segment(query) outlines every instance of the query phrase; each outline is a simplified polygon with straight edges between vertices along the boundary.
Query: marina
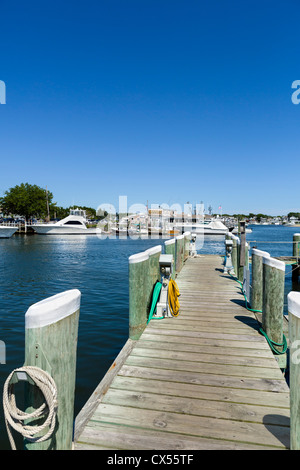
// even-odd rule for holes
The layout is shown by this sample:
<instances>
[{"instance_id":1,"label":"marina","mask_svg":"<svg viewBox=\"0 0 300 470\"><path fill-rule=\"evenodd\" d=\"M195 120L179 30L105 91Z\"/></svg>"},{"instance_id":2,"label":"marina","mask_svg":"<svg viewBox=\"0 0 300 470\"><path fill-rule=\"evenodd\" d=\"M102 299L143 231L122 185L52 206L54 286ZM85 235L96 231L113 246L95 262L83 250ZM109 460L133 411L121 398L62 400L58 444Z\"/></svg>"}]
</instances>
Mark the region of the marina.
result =
<instances>
[{"instance_id":1,"label":"marina","mask_svg":"<svg viewBox=\"0 0 300 470\"><path fill-rule=\"evenodd\" d=\"M117 1L25 2L1 2L2 36L0 90L1 150L0 199L0 449L12 451L100 451L97 464L141 466L180 464L200 465L201 450L300 450L300 215L298 187L286 174L299 170L300 80L295 65L298 49L300 3L256 1L247 2Z\"/></svg>"},{"instance_id":2,"label":"marina","mask_svg":"<svg viewBox=\"0 0 300 470\"><path fill-rule=\"evenodd\" d=\"M0 249L5 249L7 262L3 266L13 281L14 272L13 259L26 266L17 290L12 294L12 283L3 284L3 305L10 316L2 316L3 329L6 333L5 337L7 360L0 368L2 384L11 370L23 363L24 315L29 306L42 299L68 289L79 289L82 294L82 300L79 327L74 415L77 423L99 384L109 377L112 365L128 343L129 308L128 299L128 258L136 253L160 246L163 253L166 240L121 238L101 240L97 237L71 236L62 237L36 237L26 236L3 240ZM178 318L155 322L154 318L147 327L147 335L168 335L172 344L175 335L162 324L170 321L177 328L175 321L180 325L180 335L185 339L191 330L196 330L192 335L199 336L202 346L195 344L194 359L198 363L198 351L209 346L204 338L211 327L218 336L227 325L235 329L234 323L237 309L240 315L246 314L238 287L228 275L223 276L224 236L206 236L203 246L196 242L198 258L186 260L176 279L180 290L181 309ZM246 237L250 245L269 250L271 255L290 258L294 229L282 227L253 227L253 232ZM237 328L245 329L246 336L251 333L251 339L267 352L266 342L253 326L255 317L251 314L247 322ZM292 288L292 269L288 264L285 279L284 311L287 315L287 296ZM189 351L185 350L172 362L182 364L186 370L178 370L176 374L185 375L190 373L187 361ZM200 320L196 320L195 306L189 314L190 302L189 295L196 297L196 304L203 305L199 310ZM160 361L158 350L152 362L154 344L146 342L150 348L148 360L149 364ZM200 279L215 293L210 303L202 289ZM213 322L213 316L223 309L230 314ZM1 448L9 446L6 435L1 434ZM164 369L169 353L161 351L165 357L160 359ZM197 444L194 435L189 445L205 445L205 439ZM134 353L133 363L144 348L137 345L138 354ZM200 357L200 376L204 374L203 358ZM91 443L83 443L82 438L75 444L80 448ZM212 308L215 312L210 316L203 311ZM279 369L281 383L284 387L285 379ZM271 442L267 440L266 446L273 446L277 438ZM193 321L198 324L203 333L196 334L198 326ZM271 369L278 370L278 366L273 362ZM240 448L240 443L226 443ZM167 243L171 250L175 240ZM191 281L199 277L199 285ZM85 367L92 359L93 367ZM258 365L249 370L260 370ZM193 278L189 281L185 280L185 276ZM200 274L203 267L206 275ZM190 293L187 288L194 286ZM97 269L100 262L102 270ZM186 311L188 319L183 318ZM249 349L247 343L242 347ZM222 339L227 342L228 336ZM144 339L140 344L145 346ZM255 341L252 334L257 335Z\"/></svg>"}]
</instances>

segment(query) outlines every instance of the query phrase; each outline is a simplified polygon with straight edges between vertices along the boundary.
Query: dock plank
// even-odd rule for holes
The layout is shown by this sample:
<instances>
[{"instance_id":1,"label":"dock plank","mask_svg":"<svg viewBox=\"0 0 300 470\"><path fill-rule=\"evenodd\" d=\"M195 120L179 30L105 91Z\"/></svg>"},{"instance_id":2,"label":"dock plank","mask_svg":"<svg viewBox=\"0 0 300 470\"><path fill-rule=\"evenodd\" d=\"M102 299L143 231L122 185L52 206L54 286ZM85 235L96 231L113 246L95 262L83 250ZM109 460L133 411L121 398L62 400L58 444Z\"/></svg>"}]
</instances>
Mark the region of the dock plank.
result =
<instances>
[{"instance_id":1,"label":"dock plank","mask_svg":"<svg viewBox=\"0 0 300 470\"><path fill-rule=\"evenodd\" d=\"M175 318L151 321L138 341L131 345L110 384L98 398L86 422L80 415L80 428L75 432L75 450L118 449L136 450L149 449L229 449L289 449L289 390L284 377L264 337L259 333L257 320L253 313L246 309L243 296L237 283L223 272L221 256L207 255L188 259L176 280L180 291L180 315Z\"/></svg>"}]
</instances>

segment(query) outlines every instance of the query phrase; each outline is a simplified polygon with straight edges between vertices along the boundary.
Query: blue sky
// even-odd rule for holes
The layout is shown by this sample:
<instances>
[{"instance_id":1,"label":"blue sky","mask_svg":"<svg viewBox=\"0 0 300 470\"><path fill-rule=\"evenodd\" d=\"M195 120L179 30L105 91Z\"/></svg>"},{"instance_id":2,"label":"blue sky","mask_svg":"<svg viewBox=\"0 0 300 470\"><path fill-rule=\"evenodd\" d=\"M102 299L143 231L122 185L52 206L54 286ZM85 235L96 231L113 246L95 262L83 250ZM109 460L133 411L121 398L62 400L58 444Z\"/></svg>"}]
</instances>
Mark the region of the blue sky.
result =
<instances>
[{"instance_id":1,"label":"blue sky","mask_svg":"<svg viewBox=\"0 0 300 470\"><path fill-rule=\"evenodd\" d=\"M6 85L6 105L0 105L0 196L10 187L25 182L48 188L59 206L78 204L96 207L104 203L118 204L119 195L127 195L128 204L178 204L203 202L217 212L221 204L223 212L259 212L281 214L300 209L299 196L300 106L292 103L292 81L300 79L299 29L300 5L297 0L275 1L132 0L97 0L8 1L0 0L1 29L0 78Z\"/></svg>"}]
</instances>

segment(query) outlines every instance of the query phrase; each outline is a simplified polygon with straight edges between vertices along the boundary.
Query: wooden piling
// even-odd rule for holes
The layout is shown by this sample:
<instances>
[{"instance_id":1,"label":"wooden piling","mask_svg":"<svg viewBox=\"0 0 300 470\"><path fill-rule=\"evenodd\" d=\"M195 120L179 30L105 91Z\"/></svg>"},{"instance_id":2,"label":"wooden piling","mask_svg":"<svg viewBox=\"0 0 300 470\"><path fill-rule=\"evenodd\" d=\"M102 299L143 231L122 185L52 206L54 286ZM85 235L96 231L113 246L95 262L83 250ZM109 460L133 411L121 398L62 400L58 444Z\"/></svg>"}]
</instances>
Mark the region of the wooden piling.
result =
<instances>
[{"instance_id":1,"label":"wooden piling","mask_svg":"<svg viewBox=\"0 0 300 470\"><path fill-rule=\"evenodd\" d=\"M175 270L177 274L181 271L183 265L184 253L184 235L180 235L176 237L176 243L175 247L176 253L175 266Z\"/></svg>"},{"instance_id":2,"label":"wooden piling","mask_svg":"<svg viewBox=\"0 0 300 470\"><path fill-rule=\"evenodd\" d=\"M297 233L293 235L293 256L299 258L300 258L300 233Z\"/></svg>"},{"instance_id":3,"label":"wooden piling","mask_svg":"<svg viewBox=\"0 0 300 470\"><path fill-rule=\"evenodd\" d=\"M263 301L262 326L264 331L270 339L272 341L276 343L282 344L283 340L283 318L284 296L285 272L285 263L276 259L269 257L263 257ZM283 351L281 346L276 346L277 351Z\"/></svg>"},{"instance_id":4,"label":"wooden piling","mask_svg":"<svg viewBox=\"0 0 300 470\"><path fill-rule=\"evenodd\" d=\"M269 253L253 248L252 253L252 279L251 302L251 308L257 310L262 311L263 305L263 257L270 257Z\"/></svg>"},{"instance_id":5,"label":"wooden piling","mask_svg":"<svg viewBox=\"0 0 300 470\"><path fill-rule=\"evenodd\" d=\"M146 251L129 257L129 338L133 340L138 339L146 327L147 321L147 311L149 295L149 255Z\"/></svg>"},{"instance_id":6,"label":"wooden piling","mask_svg":"<svg viewBox=\"0 0 300 470\"><path fill-rule=\"evenodd\" d=\"M176 239L175 238L165 241L164 246L165 255L166 254L173 255L174 265L173 263L174 270L173 268L172 279L174 280L176 276L175 270L176 262Z\"/></svg>"},{"instance_id":7,"label":"wooden piling","mask_svg":"<svg viewBox=\"0 0 300 470\"><path fill-rule=\"evenodd\" d=\"M154 285L158 279L159 281L160 279L159 259L162 251L162 247L161 245L157 245L147 250L146 251L149 257L149 272L150 284Z\"/></svg>"},{"instance_id":8,"label":"wooden piling","mask_svg":"<svg viewBox=\"0 0 300 470\"><path fill-rule=\"evenodd\" d=\"M25 366L35 366L49 373L53 378L57 388L58 397L58 407L56 421L56 426L52 435L48 440L38 443L30 443L25 441L25 448L29 450L71 450L72 446L76 368L76 356L81 293L76 289L55 295L33 305L27 311L25 317ZM31 412L40 406L40 392L31 386L28 390L25 404L27 413Z\"/></svg>"},{"instance_id":9,"label":"wooden piling","mask_svg":"<svg viewBox=\"0 0 300 470\"><path fill-rule=\"evenodd\" d=\"M245 253L244 248L242 247L240 238L237 238L237 279L241 282L243 282L244 274L244 261L242 265L241 263L243 258L242 257L242 253L246 254Z\"/></svg>"},{"instance_id":10,"label":"wooden piling","mask_svg":"<svg viewBox=\"0 0 300 470\"><path fill-rule=\"evenodd\" d=\"M297 257L296 258L295 264L291 265L293 266L292 275L292 282L297 284L300 273L300 234L298 233L297 233L293 235L293 257Z\"/></svg>"},{"instance_id":11,"label":"wooden piling","mask_svg":"<svg viewBox=\"0 0 300 470\"><path fill-rule=\"evenodd\" d=\"M189 256L190 245L191 239L191 233L189 232L185 232L184 235L184 261L186 261Z\"/></svg>"},{"instance_id":12,"label":"wooden piling","mask_svg":"<svg viewBox=\"0 0 300 470\"><path fill-rule=\"evenodd\" d=\"M153 289L157 281L160 281L161 277L159 265L159 260L162 250L162 245L157 245L145 251L149 257L149 278L147 283L148 287L147 300L147 315L150 311Z\"/></svg>"},{"instance_id":13,"label":"wooden piling","mask_svg":"<svg viewBox=\"0 0 300 470\"><path fill-rule=\"evenodd\" d=\"M238 237L237 237L234 235L232 235L231 238L233 243L232 248L232 255L231 253L232 261L232 265L234 269L234 273L237 278L238 272Z\"/></svg>"},{"instance_id":14,"label":"wooden piling","mask_svg":"<svg viewBox=\"0 0 300 470\"><path fill-rule=\"evenodd\" d=\"M240 268L243 268L245 266L246 258L246 234L245 221L240 221L239 227L240 237L240 243L239 260L239 264ZM241 269L242 272L241 277L243 277L243 269ZM242 279L240 279L238 280L242 281Z\"/></svg>"},{"instance_id":15,"label":"wooden piling","mask_svg":"<svg viewBox=\"0 0 300 470\"><path fill-rule=\"evenodd\" d=\"M290 378L290 446L291 450L300 450L300 292L290 292L288 295L288 305L289 327L290 353L290 362L289 360L290 372L289 374Z\"/></svg>"},{"instance_id":16,"label":"wooden piling","mask_svg":"<svg viewBox=\"0 0 300 470\"><path fill-rule=\"evenodd\" d=\"M229 238L231 237L226 238L225 236L225 250L224 269L224 273L229 273L232 275L234 274L234 270L232 262L232 251L233 241Z\"/></svg>"}]
</instances>

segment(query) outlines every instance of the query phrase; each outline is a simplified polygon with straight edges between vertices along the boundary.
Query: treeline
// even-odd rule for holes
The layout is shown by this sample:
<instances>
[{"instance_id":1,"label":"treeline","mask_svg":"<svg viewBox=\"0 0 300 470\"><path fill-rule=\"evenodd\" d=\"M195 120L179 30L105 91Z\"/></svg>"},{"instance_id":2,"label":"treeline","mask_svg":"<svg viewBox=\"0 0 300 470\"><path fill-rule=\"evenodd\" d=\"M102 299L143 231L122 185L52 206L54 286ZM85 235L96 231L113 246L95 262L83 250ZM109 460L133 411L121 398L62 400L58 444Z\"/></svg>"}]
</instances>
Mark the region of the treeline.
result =
<instances>
[{"instance_id":1,"label":"treeline","mask_svg":"<svg viewBox=\"0 0 300 470\"><path fill-rule=\"evenodd\" d=\"M260 219L265 219L277 217L282 219L286 217L290 218L293 217L300 219L300 212L290 212L286 215L288 216L282 215L273 216L266 214L260 213L256 214L252 213L246 214L223 214L223 217L233 217L240 220L243 219L249 220L250 219L255 219L258 221L262 220Z\"/></svg>"},{"instance_id":2,"label":"treeline","mask_svg":"<svg viewBox=\"0 0 300 470\"><path fill-rule=\"evenodd\" d=\"M95 219L99 219L102 217L97 217L95 208L83 206L72 206L65 208L57 205L57 203L53 201L53 193L36 185L32 185L28 183L23 183L5 191L4 196L0 198L0 211L6 216L15 216L17 215L23 217L27 220L34 218L43 219L61 219L69 215L71 209L79 208L86 211L87 218L94 220Z\"/></svg>"},{"instance_id":3,"label":"treeline","mask_svg":"<svg viewBox=\"0 0 300 470\"><path fill-rule=\"evenodd\" d=\"M238 213L240 214L222 214L223 217L233 217L240 220L241 219L251 219L256 218L254 219L258 220L266 218L270 218L274 216L272 216L267 214L260 213L256 214L253 213L245 214ZM283 216L279 216L277 217L281 217Z\"/></svg>"},{"instance_id":4,"label":"treeline","mask_svg":"<svg viewBox=\"0 0 300 470\"><path fill-rule=\"evenodd\" d=\"M59 206L55 204L51 204L50 211L50 218L53 219L61 219L66 217L70 214L70 210L78 208L86 211L86 215L88 219L94 220L98 219L97 220L101 218L96 215L96 210L93 208L85 206L76 205L70 206L66 208Z\"/></svg>"},{"instance_id":5,"label":"treeline","mask_svg":"<svg viewBox=\"0 0 300 470\"><path fill-rule=\"evenodd\" d=\"M288 218L294 217L298 219L300 219L300 212L291 212L287 214Z\"/></svg>"}]
</instances>

